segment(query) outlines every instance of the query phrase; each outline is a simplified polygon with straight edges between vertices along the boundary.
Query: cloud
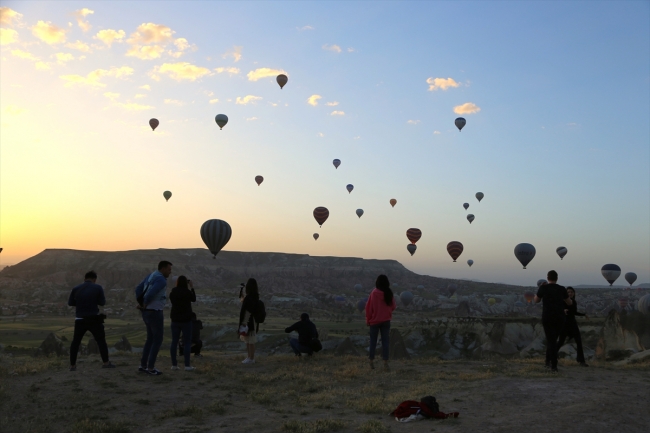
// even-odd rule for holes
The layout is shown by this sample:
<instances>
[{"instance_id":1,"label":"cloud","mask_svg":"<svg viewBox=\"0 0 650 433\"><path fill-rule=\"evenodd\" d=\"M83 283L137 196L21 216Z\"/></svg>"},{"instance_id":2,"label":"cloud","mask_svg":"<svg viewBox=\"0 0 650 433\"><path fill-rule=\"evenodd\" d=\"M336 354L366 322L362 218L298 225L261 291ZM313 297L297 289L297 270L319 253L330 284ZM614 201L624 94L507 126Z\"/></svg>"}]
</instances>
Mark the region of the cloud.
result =
<instances>
[{"instance_id":1,"label":"cloud","mask_svg":"<svg viewBox=\"0 0 650 433\"><path fill-rule=\"evenodd\" d=\"M36 25L31 28L33 35L37 37L46 43L51 45L65 42L66 36L66 30L61 29L50 22L46 22L39 20Z\"/></svg>"},{"instance_id":2,"label":"cloud","mask_svg":"<svg viewBox=\"0 0 650 433\"><path fill-rule=\"evenodd\" d=\"M426 81L429 86L429 91L434 91L439 89L446 90L451 87L459 87L460 83L456 82L454 79L450 78L444 79L446 78L437 78L429 77Z\"/></svg>"},{"instance_id":3,"label":"cloud","mask_svg":"<svg viewBox=\"0 0 650 433\"><path fill-rule=\"evenodd\" d=\"M176 33L165 25L150 23L143 23L132 33L127 41L131 46L125 55L139 58L145 60L150 60L158 58L165 52L165 47L172 43L177 51L168 50L168 54L176 58L180 57L185 50L192 47L185 38L178 38L176 39L172 36Z\"/></svg>"},{"instance_id":4,"label":"cloud","mask_svg":"<svg viewBox=\"0 0 650 433\"><path fill-rule=\"evenodd\" d=\"M79 40L75 41L77 42L66 44L66 47L84 52L89 53L92 51L89 45Z\"/></svg>"},{"instance_id":5,"label":"cloud","mask_svg":"<svg viewBox=\"0 0 650 433\"><path fill-rule=\"evenodd\" d=\"M258 120L258 118L256 117L249 117L251 118L246 118L246 121L251 121Z\"/></svg>"},{"instance_id":6,"label":"cloud","mask_svg":"<svg viewBox=\"0 0 650 433\"><path fill-rule=\"evenodd\" d=\"M15 25L20 21L23 15L7 7L0 7L0 25L13 27Z\"/></svg>"},{"instance_id":7,"label":"cloud","mask_svg":"<svg viewBox=\"0 0 650 433\"><path fill-rule=\"evenodd\" d=\"M249 103L254 103L257 101L262 99L262 97L252 95L248 95L244 97L243 98L239 97L236 98L236 104L242 105L246 105Z\"/></svg>"},{"instance_id":8,"label":"cloud","mask_svg":"<svg viewBox=\"0 0 650 433\"><path fill-rule=\"evenodd\" d=\"M18 40L18 34L16 30L10 29L0 28L0 45L6 45L17 42Z\"/></svg>"},{"instance_id":9,"label":"cloud","mask_svg":"<svg viewBox=\"0 0 650 433\"><path fill-rule=\"evenodd\" d=\"M239 74L240 73L240 69L233 67L219 67L214 69L217 73L221 73L226 72L230 74L231 75Z\"/></svg>"},{"instance_id":10,"label":"cloud","mask_svg":"<svg viewBox=\"0 0 650 433\"><path fill-rule=\"evenodd\" d=\"M126 56L136 57L143 60L152 60L161 57L165 50L164 46L160 45L151 45L139 46L135 45L137 46L133 46L127 51Z\"/></svg>"},{"instance_id":11,"label":"cloud","mask_svg":"<svg viewBox=\"0 0 650 433\"><path fill-rule=\"evenodd\" d=\"M309 105L316 106L318 105L318 100L322 98L322 96L316 94L312 94L307 100L307 102Z\"/></svg>"},{"instance_id":12,"label":"cloud","mask_svg":"<svg viewBox=\"0 0 650 433\"><path fill-rule=\"evenodd\" d=\"M482 109L475 104L470 102L468 102L461 105L455 106L453 111L457 114L471 114L479 112Z\"/></svg>"},{"instance_id":13,"label":"cloud","mask_svg":"<svg viewBox=\"0 0 650 433\"><path fill-rule=\"evenodd\" d=\"M436 135L437 135L441 134L441 132L437 130L434 130L433 134Z\"/></svg>"},{"instance_id":14,"label":"cloud","mask_svg":"<svg viewBox=\"0 0 650 433\"><path fill-rule=\"evenodd\" d=\"M344 116L345 114L345 112L343 111L332 111L330 114L330 115L335 116Z\"/></svg>"},{"instance_id":15,"label":"cloud","mask_svg":"<svg viewBox=\"0 0 650 433\"><path fill-rule=\"evenodd\" d=\"M35 68L38 70L47 70L51 69L51 64L41 61L37 61L35 64Z\"/></svg>"},{"instance_id":16,"label":"cloud","mask_svg":"<svg viewBox=\"0 0 650 433\"><path fill-rule=\"evenodd\" d=\"M338 106L339 104L339 102L337 101L333 101L331 102L327 102L326 105L329 106Z\"/></svg>"},{"instance_id":17,"label":"cloud","mask_svg":"<svg viewBox=\"0 0 650 433\"><path fill-rule=\"evenodd\" d=\"M167 75L171 78L178 81L186 80L190 81L194 81L202 77L211 73L209 69L191 64L187 62L180 62L176 63L164 63L162 66L158 66L153 70L154 78L158 73Z\"/></svg>"},{"instance_id":18,"label":"cloud","mask_svg":"<svg viewBox=\"0 0 650 433\"><path fill-rule=\"evenodd\" d=\"M133 97L136 99L140 99L148 96L145 94L137 94Z\"/></svg>"},{"instance_id":19,"label":"cloud","mask_svg":"<svg viewBox=\"0 0 650 433\"><path fill-rule=\"evenodd\" d=\"M310 30L314 30L314 27L310 25L305 25L307 26L300 27L296 27L297 30L301 31Z\"/></svg>"},{"instance_id":20,"label":"cloud","mask_svg":"<svg viewBox=\"0 0 650 433\"><path fill-rule=\"evenodd\" d=\"M118 93L109 92L105 92L103 95L112 101L115 101L115 99L119 98L120 94Z\"/></svg>"},{"instance_id":21,"label":"cloud","mask_svg":"<svg viewBox=\"0 0 650 433\"><path fill-rule=\"evenodd\" d=\"M249 81L257 81L263 78L270 77L275 77L280 74L288 75L284 70L267 68L259 68L249 72L247 75Z\"/></svg>"},{"instance_id":22,"label":"cloud","mask_svg":"<svg viewBox=\"0 0 650 433\"><path fill-rule=\"evenodd\" d=\"M407 123L413 125L419 124L420 122L420 120L408 120Z\"/></svg>"},{"instance_id":23,"label":"cloud","mask_svg":"<svg viewBox=\"0 0 650 433\"><path fill-rule=\"evenodd\" d=\"M100 40L110 48L113 42L122 42L125 36L124 30L105 29L98 32L93 38Z\"/></svg>"},{"instance_id":24,"label":"cloud","mask_svg":"<svg viewBox=\"0 0 650 433\"><path fill-rule=\"evenodd\" d=\"M317 135L322 138L323 137L325 136L324 133L320 132L317 134Z\"/></svg>"},{"instance_id":25,"label":"cloud","mask_svg":"<svg viewBox=\"0 0 650 433\"><path fill-rule=\"evenodd\" d=\"M29 110L22 108L21 108L15 105L7 105L4 109L5 114L12 116L18 116L27 112Z\"/></svg>"},{"instance_id":26,"label":"cloud","mask_svg":"<svg viewBox=\"0 0 650 433\"><path fill-rule=\"evenodd\" d=\"M347 52L351 53L356 51L353 47L349 47L347 50Z\"/></svg>"},{"instance_id":27,"label":"cloud","mask_svg":"<svg viewBox=\"0 0 650 433\"><path fill-rule=\"evenodd\" d=\"M85 20L85 17L89 15L94 14L94 11L87 8L84 8L79 10L74 11L73 14L77 21L78 26L85 32L90 30L91 26L88 21Z\"/></svg>"},{"instance_id":28,"label":"cloud","mask_svg":"<svg viewBox=\"0 0 650 433\"><path fill-rule=\"evenodd\" d=\"M185 102L179 100L171 99L164 99L164 103L167 104L169 104L181 106L185 105Z\"/></svg>"},{"instance_id":29,"label":"cloud","mask_svg":"<svg viewBox=\"0 0 650 433\"><path fill-rule=\"evenodd\" d=\"M127 76L132 75L134 71L132 68L124 66L120 68L111 68L110 70L100 69L91 72L85 76L77 75L64 75L59 77L68 82L64 85L67 87L73 86L74 84L87 85L93 87L104 87L107 85L99 81L101 78L106 76L120 78Z\"/></svg>"},{"instance_id":30,"label":"cloud","mask_svg":"<svg viewBox=\"0 0 650 433\"><path fill-rule=\"evenodd\" d=\"M215 99L210 99L209 102L210 104L214 104L219 102L219 99L217 98L213 98Z\"/></svg>"},{"instance_id":31,"label":"cloud","mask_svg":"<svg viewBox=\"0 0 650 433\"><path fill-rule=\"evenodd\" d=\"M232 57L233 57L235 63L239 61L242 57L242 52L243 46L234 46L232 51L229 51L224 54L223 54L222 58L227 59L225 58Z\"/></svg>"},{"instance_id":32,"label":"cloud","mask_svg":"<svg viewBox=\"0 0 650 433\"><path fill-rule=\"evenodd\" d=\"M143 85L138 87L141 89L148 90L152 90L151 89L150 85Z\"/></svg>"},{"instance_id":33,"label":"cloud","mask_svg":"<svg viewBox=\"0 0 650 433\"><path fill-rule=\"evenodd\" d=\"M57 60L57 63L62 65L69 61L74 60L74 56L72 54L68 53L56 53L55 56Z\"/></svg>"},{"instance_id":34,"label":"cloud","mask_svg":"<svg viewBox=\"0 0 650 433\"><path fill-rule=\"evenodd\" d=\"M130 37L127 42L134 45L159 43L170 42L173 40L173 34L176 33L166 26L152 23L142 23Z\"/></svg>"},{"instance_id":35,"label":"cloud","mask_svg":"<svg viewBox=\"0 0 650 433\"><path fill-rule=\"evenodd\" d=\"M35 61L36 61L40 60L32 54L28 52L19 49L11 50L11 54L16 57L23 59Z\"/></svg>"},{"instance_id":36,"label":"cloud","mask_svg":"<svg viewBox=\"0 0 650 433\"><path fill-rule=\"evenodd\" d=\"M124 109L128 111L142 111L151 109L155 108L153 106L145 105L134 103L117 103L115 105Z\"/></svg>"},{"instance_id":37,"label":"cloud","mask_svg":"<svg viewBox=\"0 0 650 433\"><path fill-rule=\"evenodd\" d=\"M342 51L339 45L332 45L324 44L322 47L322 49L339 53Z\"/></svg>"}]
</instances>

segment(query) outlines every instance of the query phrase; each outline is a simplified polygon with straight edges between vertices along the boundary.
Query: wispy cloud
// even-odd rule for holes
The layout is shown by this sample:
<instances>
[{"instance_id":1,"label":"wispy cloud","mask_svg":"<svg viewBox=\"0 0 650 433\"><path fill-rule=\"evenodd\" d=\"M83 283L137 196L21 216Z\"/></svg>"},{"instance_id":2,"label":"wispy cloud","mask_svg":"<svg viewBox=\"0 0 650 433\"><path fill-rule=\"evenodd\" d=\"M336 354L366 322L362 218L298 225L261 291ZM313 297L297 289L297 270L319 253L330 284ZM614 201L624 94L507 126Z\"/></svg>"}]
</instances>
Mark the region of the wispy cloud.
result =
<instances>
[{"instance_id":1,"label":"wispy cloud","mask_svg":"<svg viewBox=\"0 0 650 433\"><path fill-rule=\"evenodd\" d=\"M103 69L98 69L91 72L85 76L77 75L63 75L59 77L66 82L65 86L68 87L72 86L76 84L94 87L104 87L107 85L99 81L101 78L106 77L122 78L133 74L134 70L126 66L118 68L114 67L109 70Z\"/></svg>"},{"instance_id":2,"label":"wispy cloud","mask_svg":"<svg viewBox=\"0 0 650 433\"><path fill-rule=\"evenodd\" d=\"M324 44L322 47L322 49L335 52L337 53L341 53L342 49L341 50L340 46L334 44L332 45Z\"/></svg>"},{"instance_id":3,"label":"wispy cloud","mask_svg":"<svg viewBox=\"0 0 650 433\"><path fill-rule=\"evenodd\" d=\"M131 46L125 55L139 58L143 60L150 60L160 58L165 51L165 47L172 43L177 51L168 50L168 54L176 58L180 57L185 49L192 47L185 38L174 38L175 32L169 27L161 24L149 23L143 23L132 33L127 41Z\"/></svg>"},{"instance_id":4,"label":"wispy cloud","mask_svg":"<svg viewBox=\"0 0 650 433\"><path fill-rule=\"evenodd\" d=\"M215 104L219 102L219 99L217 98L213 98L215 99L210 99L209 102L211 104Z\"/></svg>"},{"instance_id":5,"label":"wispy cloud","mask_svg":"<svg viewBox=\"0 0 650 433\"><path fill-rule=\"evenodd\" d=\"M187 62L180 62L176 63L164 63L163 65L155 67L152 73L152 77L157 78L157 74L164 74L175 80L180 81L186 80L189 81L194 81L206 75L211 74L211 71L207 68L194 65Z\"/></svg>"},{"instance_id":6,"label":"wispy cloud","mask_svg":"<svg viewBox=\"0 0 650 433\"><path fill-rule=\"evenodd\" d=\"M333 102L328 102L324 105L329 106L338 106L339 104L339 102L337 101L331 101Z\"/></svg>"},{"instance_id":7,"label":"wispy cloud","mask_svg":"<svg viewBox=\"0 0 650 433\"><path fill-rule=\"evenodd\" d=\"M19 107L15 105L7 105L4 109L5 114L12 116L18 116L22 114L25 114L28 110L24 108Z\"/></svg>"},{"instance_id":8,"label":"wispy cloud","mask_svg":"<svg viewBox=\"0 0 650 433\"><path fill-rule=\"evenodd\" d=\"M223 54L222 58L227 59L225 58L231 57L233 58L235 63L239 61L242 57L242 52L243 46L234 46L233 49Z\"/></svg>"},{"instance_id":9,"label":"wispy cloud","mask_svg":"<svg viewBox=\"0 0 650 433\"><path fill-rule=\"evenodd\" d=\"M222 73L226 72L230 74L231 75L239 74L241 70L235 67L219 67L214 69L217 73Z\"/></svg>"},{"instance_id":10,"label":"wispy cloud","mask_svg":"<svg viewBox=\"0 0 650 433\"><path fill-rule=\"evenodd\" d=\"M468 102L461 105L455 106L453 111L457 114L471 114L479 112L482 109L475 104L471 102Z\"/></svg>"},{"instance_id":11,"label":"wispy cloud","mask_svg":"<svg viewBox=\"0 0 650 433\"><path fill-rule=\"evenodd\" d=\"M151 90L151 86L149 85L143 85L138 87L141 89L148 90L148 91Z\"/></svg>"},{"instance_id":12,"label":"wispy cloud","mask_svg":"<svg viewBox=\"0 0 650 433\"><path fill-rule=\"evenodd\" d=\"M153 106L140 104L136 103L116 103L115 105L128 111L142 111L149 110L154 108Z\"/></svg>"},{"instance_id":13,"label":"wispy cloud","mask_svg":"<svg viewBox=\"0 0 650 433\"><path fill-rule=\"evenodd\" d=\"M8 7L0 7L0 25L13 27L13 26L18 24L21 19L23 15L13 10Z\"/></svg>"},{"instance_id":14,"label":"wispy cloud","mask_svg":"<svg viewBox=\"0 0 650 433\"><path fill-rule=\"evenodd\" d=\"M105 29L100 31L93 37L99 40L110 48L113 42L121 42L125 38L125 34L124 30Z\"/></svg>"},{"instance_id":15,"label":"wispy cloud","mask_svg":"<svg viewBox=\"0 0 650 433\"><path fill-rule=\"evenodd\" d=\"M44 42L51 45L65 42L66 36L66 31L56 26L50 22L39 20L35 26L31 27L32 32L34 36L35 36Z\"/></svg>"},{"instance_id":16,"label":"wispy cloud","mask_svg":"<svg viewBox=\"0 0 650 433\"><path fill-rule=\"evenodd\" d=\"M420 122L420 120L408 120L407 123L413 125L419 124Z\"/></svg>"},{"instance_id":17,"label":"wispy cloud","mask_svg":"<svg viewBox=\"0 0 650 433\"><path fill-rule=\"evenodd\" d=\"M179 100L173 99L164 99L164 103L167 104L182 106L185 105L185 102Z\"/></svg>"},{"instance_id":18,"label":"wispy cloud","mask_svg":"<svg viewBox=\"0 0 650 433\"><path fill-rule=\"evenodd\" d=\"M54 56L56 57L57 63L61 65L66 63L67 62L74 60L74 56L72 54L68 53L56 53Z\"/></svg>"},{"instance_id":19,"label":"wispy cloud","mask_svg":"<svg viewBox=\"0 0 650 433\"><path fill-rule=\"evenodd\" d=\"M94 11L87 8L82 8L82 9L74 11L73 14L75 16L78 26L85 32L90 30L91 26L89 22L85 18L89 15L94 14Z\"/></svg>"},{"instance_id":20,"label":"wispy cloud","mask_svg":"<svg viewBox=\"0 0 650 433\"><path fill-rule=\"evenodd\" d=\"M115 101L120 95L119 93L109 92L105 92L103 95L107 98L111 100L111 101Z\"/></svg>"},{"instance_id":21,"label":"wispy cloud","mask_svg":"<svg viewBox=\"0 0 650 433\"><path fill-rule=\"evenodd\" d=\"M251 118L246 118L246 121L251 121L258 120L258 118L256 117L249 117Z\"/></svg>"},{"instance_id":22,"label":"wispy cloud","mask_svg":"<svg viewBox=\"0 0 650 433\"><path fill-rule=\"evenodd\" d=\"M307 26L300 27L296 27L297 30L302 31L310 30L314 30L314 27L310 25L305 25Z\"/></svg>"},{"instance_id":23,"label":"wispy cloud","mask_svg":"<svg viewBox=\"0 0 650 433\"><path fill-rule=\"evenodd\" d=\"M80 51L88 53L92 51L90 46L87 44L79 40L75 41L77 42L65 44L67 48L75 49Z\"/></svg>"},{"instance_id":24,"label":"wispy cloud","mask_svg":"<svg viewBox=\"0 0 650 433\"><path fill-rule=\"evenodd\" d=\"M325 136L325 134L321 132L320 132L317 134L319 138L320 136L321 138Z\"/></svg>"},{"instance_id":25,"label":"wispy cloud","mask_svg":"<svg viewBox=\"0 0 650 433\"><path fill-rule=\"evenodd\" d=\"M137 94L133 97L136 99L139 99L147 97L147 95L145 94Z\"/></svg>"},{"instance_id":26,"label":"wispy cloud","mask_svg":"<svg viewBox=\"0 0 650 433\"><path fill-rule=\"evenodd\" d=\"M347 52L351 53L356 51L353 47L349 47L348 49L347 47Z\"/></svg>"},{"instance_id":27,"label":"wispy cloud","mask_svg":"<svg viewBox=\"0 0 650 433\"><path fill-rule=\"evenodd\" d=\"M318 100L322 98L322 96L317 94L312 94L307 100L307 102L309 105L316 106L318 105Z\"/></svg>"},{"instance_id":28,"label":"wispy cloud","mask_svg":"<svg viewBox=\"0 0 650 433\"><path fill-rule=\"evenodd\" d=\"M250 103L254 103L259 100L263 99L262 97L251 95L246 95L244 98L238 97L236 99L236 104L242 105L246 105Z\"/></svg>"},{"instance_id":29,"label":"wispy cloud","mask_svg":"<svg viewBox=\"0 0 650 433\"><path fill-rule=\"evenodd\" d=\"M435 91L439 89L443 90L447 90L449 88L455 88L460 86L460 83L456 82L453 78L437 78L429 77L426 81L429 86L429 91Z\"/></svg>"},{"instance_id":30,"label":"wispy cloud","mask_svg":"<svg viewBox=\"0 0 650 433\"><path fill-rule=\"evenodd\" d=\"M434 130L433 134L436 135L437 135L441 134L441 132L437 130Z\"/></svg>"},{"instance_id":31,"label":"wispy cloud","mask_svg":"<svg viewBox=\"0 0 650 433\"><path fill-rule=\"evenodd\" d=\"M249 72L247 75L249 81L257 81L263 78L270 77L275 77L280 74L284 74L287 75L286 71L279 69L263 68L259 68Z\"/></svg>"},{"instance_id":32,"label":"wispy cloud","mask_svg":"<svg viewBox=\"0 0 650 433\"><path fill-rule=\"evenodd\" d=\"M17 42L18 40L18 32L12 29L10 29L0 28L0 45L6 45Z\"/></svg>"},{"instance_id":33,"label":"wispy cloud","mask_svg":"<svg viewBox=\"0 0 650 433\"><path fill-rule=\"evenodd\" d=\"M345 114L345 112L343 111L332 111L330 114L330 115L335 116L344 116Z\"/></svg>"},{"instance_id":34,"label":"wispy cloud","mask_svg":"<svg viewBox=\"0 0 650 433\"><path fill-rule=\"evenodd\" d=\"M31 53L19 49L15 49L11 51L11 54L16 57L27 60L36 61L40 59Z\"/></svg>"}]
</instances>

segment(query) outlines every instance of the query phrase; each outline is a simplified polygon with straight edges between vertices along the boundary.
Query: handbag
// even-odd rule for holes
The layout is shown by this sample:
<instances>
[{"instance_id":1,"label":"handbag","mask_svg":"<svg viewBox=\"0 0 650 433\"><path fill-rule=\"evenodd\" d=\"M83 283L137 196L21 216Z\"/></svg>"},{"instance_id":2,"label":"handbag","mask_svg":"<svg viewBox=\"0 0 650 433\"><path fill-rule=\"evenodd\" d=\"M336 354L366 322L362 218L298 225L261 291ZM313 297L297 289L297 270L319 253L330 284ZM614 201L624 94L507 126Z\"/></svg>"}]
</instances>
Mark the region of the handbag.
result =
<instances>
[{"instance_id":1,"label":"handbag","mask_svg":"<svg viewBox=\"0 0 650 433\"><path fill-rule=\"evenodd\" d=\"M240 325L239 330L239 335L242 336L248 336L248 325Z\"/></svg>"}]
</instances>

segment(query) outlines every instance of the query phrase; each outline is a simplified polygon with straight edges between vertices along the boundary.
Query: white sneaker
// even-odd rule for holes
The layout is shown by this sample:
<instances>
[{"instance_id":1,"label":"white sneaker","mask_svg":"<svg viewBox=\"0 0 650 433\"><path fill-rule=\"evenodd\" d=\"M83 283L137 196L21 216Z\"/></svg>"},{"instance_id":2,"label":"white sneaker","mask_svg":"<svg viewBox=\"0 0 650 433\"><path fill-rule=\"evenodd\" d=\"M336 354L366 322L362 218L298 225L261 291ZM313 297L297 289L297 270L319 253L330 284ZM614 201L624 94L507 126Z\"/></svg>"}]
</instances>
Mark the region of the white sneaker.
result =
<instances>
[{"instance_id":1,"label":"white sneaker","mask_svg":"<svg viewBox=\"0 0 650 433\"><path fill-rule=\"evenodd\" d=\"M179 370L181 369L177 366L173 366L172 365L171 370Z\"/></svg>"},{"instance_id":2,"label":"white sneaker","mask_svg":"<svg viewBox=\"0 0 650 433\"><path fill-rule=\"evenodd\" d=\"M183 369L186 371L192 371L196 370L196 368L192 366L187 366Z\"/></svg>"},{"instance_id":3,"label":"white sneaker","mask_svg":"<svg viewBox=\"0 0 650 433\"><path fill-rule=\"evenodd\" d=\"M242 361L242 364L246 364L249 363L250 359L247 357L246 359Z\"/></svg>"}]
</instances>

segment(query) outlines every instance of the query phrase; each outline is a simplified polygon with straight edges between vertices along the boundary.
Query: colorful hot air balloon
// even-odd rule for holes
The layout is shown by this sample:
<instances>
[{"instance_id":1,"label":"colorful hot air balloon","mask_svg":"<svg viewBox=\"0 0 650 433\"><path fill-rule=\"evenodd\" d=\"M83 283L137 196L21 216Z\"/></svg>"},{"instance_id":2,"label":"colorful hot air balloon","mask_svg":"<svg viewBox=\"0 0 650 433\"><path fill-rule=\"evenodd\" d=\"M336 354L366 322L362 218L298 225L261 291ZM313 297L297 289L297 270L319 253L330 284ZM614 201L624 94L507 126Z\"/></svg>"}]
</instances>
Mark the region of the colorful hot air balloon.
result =
<instances>
[{"instance_id":1,"label":"colorful hot air balloon","mask_svg":"<svg viewBox=\"0 0 650 433\"><path fill-rule=\"evenodd\" d=\"M527 303L532 303L534 296L533 292L528 291L524 293L524 297Z\"/></svg>"},{"instance_id":2,"label":"colorful hot air balloon","mask_svg":"<svg viewBox=\"0 0 650 433\"><path fill-rule=\"evenodd\" d=\"M276 77L276 80L281 89L286 85L288 81L288 77L284 74L281 74Z\"/></svg>"},{"instance_id":3,"label":"colorful hot air balloon","mask_svg":"<svg viewBox=\"0 0 650 433\"><path fill-rule=\"evenodd\" d=\"M467 217L467 219L469 222L471 224L475 218L473 214L468 214Z\"/></svg>"},{"instance_id":4,"label":"colorful hot air balloon","mask_svg":"<svg viewBox=\"0 0 650 433\"><path fill-rule=\"evenodd\" d=\"M625 309L627 307L628 303L628 299L626 298L619 298L618 300L618 304L621 309Z\"/></svg>"},{"instance_id":5,"label":"colorful hot air balloon","mask_svg":"<svg viewBox=\"0 0 650 433\"><path fill-rule=\"evenodd\" d=\"M621 270L619 266L614 264L605 264L601 269L601 273L605 279L609 282L611 287L616 280L620 276Z\"/></svg>"},{"instance_id":6,"label":"colorful hot air balloon","mask_svg":"<svg viewBox=\"0 0 650 433\"><path fill-rule=\"evenodd\" d=\"M323 207L318 207L313 210L313 215L318 224L322 227L322 224L327 220L329 216L329 212L327 208Z\"/></svg>"},{"instance_id":7,"label":"colorful hot air balloon","mask_svg":"<svg viewBox=\"0 0 650 433\"><path fill-rule=\"evenodd\" d=\"M464 203L463 206L466 211L469 207L470 206L469 203Z\"/></svg>"},{"instance_id":8,"label":"colorful hot air balloon","mask_svg":"<svg viewBox=\"0 0 650 433\"><path fill-rule=\"evenodd\" d=\"M637 279L637 275L633 272L627 272L624 277L631 287Z\"/></svg>"},{"instance_id":9,"label":"colorful hot air balloon","mask_svg":"<svg viewBox=\"0 0 650 433\"><path fill-rule=\"evenodd\" d=\"M417 247L415 244L408 244L407 247L407 249L411 255L412 257L416 251Z\"/></svg>"},{"instance_id":10,"label":"colorful hot air balloon","mask_svg":"<svg viewBox=\"0 0 650 433\"><path fill-rule=\"evenodd\" d=\"M215 258L221 249L227 244L231 237L232 231L230 225L225 221L217 219L212 219L203 223L200 230L201 238Z\"/></svg>"},{"instance_id":11,"label":"colorful hot air balloon","mask_svg":"<svg viewBox=\"0 0 650 433\"><path fill-rule=\"evenodd\" d=\"M159 120L155 118L153 118L149 120L149 124L152 129L152 131L156 131L155 130L159 125Z\"/></svg>"},{"instance_id":12,"label":"colorful hot air balloon","mask_svg":"<svg viewBox=\"0 0 650 433\"><path fill-rule=\"evenodd\" d=\"M417 243L417 241L421 238L422 234L422 233L419 229L415 228L411 228L407 230L406 235L409 240L413 244Z\"/></svg>"},{"instance_id":13,"label":"colorful hot air balloon","mask_svg":"<svg viewBox=\"0 0 650 433\"><path fill-rule=\"evenodd\" d=\"M477 192L475 195L475 196L479 202L484 198L484 194L481 192Z\"/></svg>"},{"instance_id":14,"label":"colorful hot air balloon","mask_svg":"<svg viewBox=\"0 0 650 433\"><path fill-rule=\"evenodd\" d=\"M364 213L363 209L358 209L357 208L356 213L359 218L361 218L361 217Z\"/></svg>"},{"instance_id":15,"label":"colorful hot air balloon","mask_svg":"<svg viewBox=\"0 0 650 433\"><path fill-rule=\"evenodd\" d=\"M264 180L263 176L259 175L258 174L255 178L255 182L256 182L259 187L260 185Z\"/></svg>"},{"instance_id":16,"label":"colorful hot air balloon","mask_svg":"<svg viewBox=\"0 0 650 433\"><path fill-rule=\"evenodd\" d=\"M319 234L318 233L314 233L313 236L314 240L317 240L319 238Z\"/></svg>"},{"instance_id":17,"label":"colorful hot air balloon","mask_svg":"<svg viewBox=\"0 0 650 433\"><path fill-rule=\"evenodd\" d=\"M220 131L228 122L228 117L224 114L217 114L215 118L215 122L217 123L220 128Z\"/></svg>"},{"instance_id":18,"label":"colorful hot air balloon","mask_svg":"<svg viewBox=\"0 0 650 433\"><path fill-rule=\"evenodd\" d=\"M163 195L167 202L171 197L172 195L173 194L169 191L165 191L164 190Z\"/></svg>"},{"instance_id":19,"label":"colorful hot air balloon","mask_svg":"<svg viewBox=\"0 0 650 433\"><path fill-rule=\"evenodd\" d=\"M515 256L520 262L523 266L523 269L526 269L527 264L533 259L536 253L535 247L533 245L526 243L520 243L515 247L514 252Z\"/></svg>"},{"instance_id":20,"label":"colorful hot air balloon","mask_svg":"<svg viewBox=\"0 0 650 433\"><path fill-rule=\"evenodd\" d=\"M358 283L354 285L354 290L357 291L362 291L363 289L363 288L362 284Z\"/></svg>"},{"instance_id":21,"label":"colorful hot air balloon","mask_svg":"<svg viewBox=\"0 0 650 433\"><path fill-rule=\"evenodd\" d=\"M355 187L351 184L349 184L346 186L346 190L347 189L350 194L354 188Z\"/></svg>"},{"instance_id":22,"label":"colorful hot air balloon","mask_svg":"<svg viewBox=\"0 0 650 433\"><path fill-rule=\"evenodd\" d=\"M539 279L536 283L536 284L538 288L542 285L548 282L547 281L546 279Z\"/></svg>"},{"instance_id":23,"label":"colorful hot air balloon","mask_svg":"<svg viewBox=\"0 0 650 433\"><path fill-rule=\"evenodd\" d=\"M473 265L474 261L470 259L470 260L467 261L467 264L471 267Z\"/></svg>"},{"instance_id":24,"label":"colorful hot air balloon","mask_svg":"<svg viewBox=\"0 0 650 433\"><path fill-rule=\"evenodd\" d=\"M359 312L363 312L365 309L368 299L369 298L365 298L363 299L358 301L357 304L357 308Z\"/></svg>"},{"instance_id":25,"label":"colorful hot air balloon","mask_svg":"<svg viewBox=\"0 0 650 433\"><path fill-rule=\"evenodd\" d=\"M461 131L466 124L466 120L464 118L460 117L455 119L455 126Z\"/></svg>"},{"instance_id":26,"label":"colorful hot air balloon","mask_svg":"<svg viewBox=\"0 0 650 433\"><path fill-rule=\"evenodd\" d=\"M566 247L561 246L556 249L556 252L561 259L562 260L565 255L566 255L568 251Z\"/></svg>"},{"instance_id":27,"label":"colorful hot air balloon","mask_svg":"<svg viewBox=\"0 0 650 433\"><path fill-rule=\"evenodd\" d=\"M462 244L463 243L461 243L457 241L452 241L447 244L447 251L452 258L454 263L456 260L462 253L464 248Z\"/></svg>"},{"instance_id":28,"label":"colorful hot air balloon","mask_svg":"<svg viewBox=\"0 0 650 433\"><path fill-rule=\"evenodd\" d=\"M340 166L341 162L339 159L334 159L333 161L333 165L334 165L336 169Z\"/></svg>"},{"instance_id":29,"label":"colorful hot air balloon","mask_svg":"<svg viewBox=\"0 0 650 433\"><path fill-rule=\"evenodd\" d=\"M395 199L390 199L390 203L393 208L397 202L397 200Z\"/></svg>"},{"instance_id":30,"label":"colorful hot air balloon","mask_svg":"<svg viewBox=\"0 0 650 433\"><path fill-rule=\"evenodd\" d=\"M637 310L641 313L646 315L650 314L650 294L646 294L639 299L637 305Z\"/></svg>"},{"instance_id":31,"label":"colorful hot air balloon","mask_svg":"<svg viewBox=\"0 0 650 433\"><path fill-rule=\"evenodd\" d=\"M495 305L497 301L496 300L495 298L489 298L488 301L488 305L491 306Z\"/></svg>"},{"instance_id":32,"label":"colorful hot air balloon","mask_svg":"<svg viewBox=\"0 0 650 433\"><path fill-rule=\"evenodd\" d=\"M404 306L409 306L412 301L414 296L413 295L410 291L405 291L400 294L400 299Z\"/></svg>"}]
</instances>

